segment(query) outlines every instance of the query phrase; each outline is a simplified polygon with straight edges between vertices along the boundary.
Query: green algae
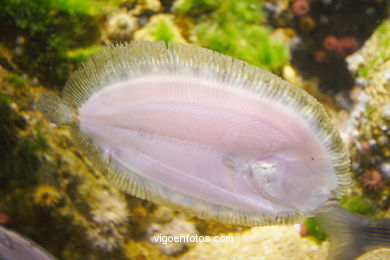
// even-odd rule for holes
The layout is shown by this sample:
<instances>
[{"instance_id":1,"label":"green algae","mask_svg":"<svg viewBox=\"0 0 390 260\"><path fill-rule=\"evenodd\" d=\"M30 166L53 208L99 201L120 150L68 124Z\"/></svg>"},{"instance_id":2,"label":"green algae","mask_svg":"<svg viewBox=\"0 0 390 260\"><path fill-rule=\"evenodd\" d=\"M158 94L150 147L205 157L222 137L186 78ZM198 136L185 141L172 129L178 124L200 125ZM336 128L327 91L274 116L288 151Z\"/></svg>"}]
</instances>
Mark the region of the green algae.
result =
<instances>
[{"instance_id":1,"label":"green algae","mask_svg":"<svg viewBox=\"0 0 390 260\"><path fill-rule=\"evenodd\" d=\"M72 16L76 15L87 16L93 16L101 14L102 12L115 7L124 1L120 0L111 0L107 1L95 0L37 0L32 1L20 0L4 0L3 8L2 12L11 15L15 20L19 28L26 29L30 29L33 31L46 31L48 26L50 26L54 18L60 13L67 14Z\"/></svg>"},{"instance_id":2,"label":"green algae","mask_svg":"<svg viewBox=\"0 0 390 260\"><path fill-rule=\"evenodd\" d=\"M59 12L63 12L64 14L77 15L97 15L98 9L93 0L86 0L82 1L76 0L36 0L32 1L18 0L5 0L2 12L13 17L18 27L24 29L29 29L36 32L41 31L46 31L53 21Z\"/></svg>"},{"instance_id":3,"label":"green algae","mask_svg":"<svg viewBox=\"0 0 390 260\"><path fill-rule=\"evenodd\" d=\"M173 11L184 14L195 15L204 14L216 9L223 1L224 0L177 0L176 2L175 0L173 7Z\"/></svg>"},{"instance_id":4,"label":"green algae","mask_svg":"<svg viewBox=\"0 0 390 260\"><path fill-rule=\"evenodd\" d=\"M101 48L99 45L93 45L84 48L80 48L68 50L66 53L66 58L70 61L76 64L86 61L89 56Z\"/></svg>"},{"instance_id":5,"label":"green algae","mask_svg":"<svg viewBox=\"0 0 390 260\"><path fill-rule=\"evenodd\" d=\"M390 157L389 141L390 139L390 119L389 115L386 111L390 103L390 84L389 80L390 64L390 48L388 44L390 40L390 19L386 19L375 31L360 50L347 58L348 66L352 73L360 77L359 81L362 85L360 97L352 113L349 125L354 140L354 144L350 150L352 165L351 169L356 183L356 189L361 191L365 199L369 200L377 215L385 214L384 212L390 208L389 178L386 177L386 172L383 167Z\"/></svg>"},{"instance_id":6,"label":"green algae","mask_svg":"<svg viewBox=\"0 0 390 260\"><path fill-rule=\"evenodd\" d=\"M52 8L57 10L67 12L71 14L93 15L95 15L101 12L101 6L98 5L96 1L92 0L85 0L81 1L77 0L50 0L49 2L48 0L48 5Z\"/></svg>"},{"instance_id":7,"label":"green algae","mask_svg":"<svg viewBox=\"0 0 390 260\"><path fill-rule=\"evenodd\" d=\"M35 136L33 144L34 144L34 150L37 151L43 151L48 148L48 144L45 136L42 131L43 125L40 123L38 123L33 127Z\"/></svg>"},{"instance_id":8,"label":"green algae","mask_svg":"<svg viewBox=\"0 0 390 260\"><path fill-rule=\"evenodd\" d=\"M156 24L156 26L155 27L151 29L151 34L154 40L155 39L157 41L161 41L170 42L174 41L176 37L175 38L175 33L171 30L171 26L167 22L162 20L160 23Z\"/></svg>"},{"instance_id":9,"label":"green algae","mask_svg":"<svg viewBox=\"0 0 390 260\"><path fill-rule=\"evenodd\" d=\"M361 215L370 216L374 216L376 212L374 205L371 200L365 198L361 198L356 196L349 196L351 197L346 197L341 200L341 206L346 209L350 211Z\"/></svg>"},{"instance_id":10,"label":"green algae","mask_svg":"<svg viewBox=\"0 0 390 260\"><path fill-rule=\"evenodd\" d=\"M364 55L365 61L356 73L361 77L367 77L370 73L370 71L390 58L390 45L388 44L390 41L390 18L381 24L376 30L371 38L371 42L367 42L366 45L370 44L371 46L375 45L375 55Z\"/></svg>"},{"instance_id":11,"label":"green algae","mask_svg":"<svg viewBox=\"0 0 390 260\"><path fill-rule=\"evenodd\" d=\"M307 228L307 231L310 238L311 238L318 243L320 243L327 240L328 238L326 234L320 227L318 223L315 218L307 218L304 223L303 225Z\"/></svg>"},{"instance_id":12,"label":"green algae","mask_svg":"<svg viewBox=\"0 0 390 260\"><path fill-rule=\"evenodd\" d=\"M25 89L27 87L27 83L26 80L23 79L17 75L12 75L8 77L5 80L9 82L11 84L17 88Z\"/></svg>"},{"instance_id":13,"label":"green algae","mask_svg":"<svg viewBox=\"0 0 390 260\"><path fill-rule=\"evenodd\" d=\"M174 16L165 14L160 14L152 17L148 23L141 29L137 31L134 35L134 39L139 40L154 41L177 42L186 42L186 41L181 34L180 30L174 21Z\"/></svg>"},{"instance_id":14,"label":"green algae","mask_svg":"<svg viewBox=\"0 0 390 260\"><path fill-rule=\"evenodd\" d=\"M70 71L74 69L71 62L66 57L67 50L87 46L95 42L99 36L99 32L97 20L100 13L97 2L92 0L84 1L73 0L69 1L61 0L38 0L34 1L18 0L3 0L2 8L0 10L0 18L6 23L9 28L7 36L8 45L12 45L16 42L15 54L14 61L27 73L32 74L43 82L54 86L62 85L65 81Z\"/></svg>"},{"instance_id":15,"label":"green algae","mask_svg":"<svg viewBox=\"0 0 390 260\"><path fill-rule=\"evenodd\" d=\"M0 210L6 212L11 220L11 228L22 233L40 244L61 259L85 259L85 254L95 259L108 259L98 246L102 245L112 249L112 245L119 245L123 243L123 238L127 231L127 204L122 193L113 188L93 171L92 166L82 160L81 155L72 152L69 142L59 129L49 127L38 111L34 110L32 103L41 92L35 93L36 90L44 91L40 86L31 87L28 80L24 80L27 87L23 89L12 83L17 82L9 79L19 79L17 75L6 71L0 67L0 109L0 120L0 146L6 152L0 153ZM110 252L110 258L124 259L119 252ZM54 198L47 197L44 191L54 193ZM106 228L105 221L112 223ZM54 187L50 191L47 187ZM47 237L56 237L48 240Z\"/></svg>"},{"instance_id":16,"label":"green algae","mask_svg":"<svg viewBox=\"0 0 390 260\"><path fill-rule=\"evenodd\" d=\"M7 111L10 109L9 105L10 107L10 102L7 96L1 93L0 94L0 110L3 111Z\"/></svg>"},{"instance_id":17,"label":"green algae","mask_svg":"<svg viewBox=\"0 0 390 260\"><path fill-rule=\"evenodd\" d=\"M357 101L350 120L350 127L355 134L353 136L355 144L351 148L352 170L356 185L356 190L360 191L364 200L352 204L362 213L370 216L374 214L379 217L389 217L390 199L390 190L388 173L383 166L389 161L390 155L389 136L390 138L390 119L389 114L385 108L389 108L390 100L390 84L389 80L390 64L390 48L388 44L390 40L390 19L386 19L375 31L360 50L356 53L347 58L348 65L351 72L360 77L358 82L362 85L360 97ZM376 173L376 177L372 179L373 173Z\"/></svg>"},{"instance_id":18,"label":"green algae","mask_svg":"<svg viewBox=\"0 0 390 260\"><path fill-rule=\"evenodd\" d=\"M8 96L0 93L0 116L1 120L4 124L0 129L2 139L1 146L8 151L0 156L1 169L0 170L0 187L6 190L12 187L17 188L15 187L21 188L38 182L38 181L41 176L41 171L39 171L39 159L40 153L44 151L48 147L46 138L42 132L42 125L38 123L32 126L32 131L18 134L18 132L25 130L28 126L25 121L25 119L16 112L10 108L10 100ZM14 87L19 88L15 84Z\"/></svg>"},{"instance_id":19,"label":"green algae","mask_svg":"<svg viewBox=\"0 0 390 260\"><path fill-rule=\"evenodd\" d=\"M17 111L18 106L14 103L15 97L26 95L29 91L20 87L19 77L14 74L6 74L0 78L0 122L0 143L1 147L4 152L0 153L0 193L6 192L9 188L24 187L30 183L36 182L38 174L36 170L37 168L37 160L34 149L30 149L30 144L36 142L29 135L24 133L28 126L25 119ZM24 99L20 98L19 104Z\"/></svg>"},{"instance_id":20,"label":"green algae","mask_svg":"<svg viewBox=\"0 0 390 260\"><path fill-rule=\"evenodd\" d=\"M209 48L228 55L238 58L265 69L276 71L288 62L289 56L287 47L273 38L271 34L272 32L270 28L262 24L265 16L262 10L263 6L261 1L251 0L240 1L240 2L230 0L221 2L217 9L210 15L206 21L201 21L194 27L194 34L196 37L196 43L203 47Z\"/></svg>"}]
</instances>

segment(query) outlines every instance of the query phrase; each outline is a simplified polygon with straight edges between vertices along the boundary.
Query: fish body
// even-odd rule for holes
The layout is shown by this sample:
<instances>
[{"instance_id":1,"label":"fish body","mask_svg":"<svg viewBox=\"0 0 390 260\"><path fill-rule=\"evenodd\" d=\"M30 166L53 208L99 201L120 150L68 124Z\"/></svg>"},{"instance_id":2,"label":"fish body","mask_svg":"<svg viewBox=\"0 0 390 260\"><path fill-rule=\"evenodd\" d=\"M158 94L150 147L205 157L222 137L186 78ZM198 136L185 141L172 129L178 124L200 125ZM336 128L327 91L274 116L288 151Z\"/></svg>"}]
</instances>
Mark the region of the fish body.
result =
<instances>
[{"instance_id":1,"label":"fish body","mask_svg":"<svg viewBox=\"0 0 390 260\"><path fill-rule=\"evenodd\" d=\"M321 105L303 90L267 72L241 61L196 46L158 42L131 42L107 47L93 56L77 71L68 80L61 97L45 93L39 100L39 107L52 122L69 126L73 139L111 182L121 189L135 196L191 213L199 217L232 224L251 225L279 224L292 222L317 213L335 205L350 183L348 152L338 133Z\"/></svg>"},{"instance_id":2,"label":"fish body","mask_svg":"<svg viewBox=\"0 0 390 260\"><path fill-rule=\"evenodd\" d=\"M33 242L12 231L0 226L0 259L3 260L55 260L55 258L48 253L43 249Z\"/></svg>"}]
</instances>

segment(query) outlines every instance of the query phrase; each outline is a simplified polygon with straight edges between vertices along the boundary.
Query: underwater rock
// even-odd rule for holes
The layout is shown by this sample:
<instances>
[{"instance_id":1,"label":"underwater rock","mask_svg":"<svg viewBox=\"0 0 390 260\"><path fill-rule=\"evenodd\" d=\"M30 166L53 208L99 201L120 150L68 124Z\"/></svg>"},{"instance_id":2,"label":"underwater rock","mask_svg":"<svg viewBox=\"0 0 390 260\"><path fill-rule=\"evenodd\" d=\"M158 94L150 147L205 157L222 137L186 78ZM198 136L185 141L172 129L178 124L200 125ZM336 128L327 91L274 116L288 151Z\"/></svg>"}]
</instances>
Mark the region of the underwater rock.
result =
<instances>
[{"instance_id":1,"label":"underwater rock","mask_svg":"<svg viewBox=\"0 0 390 260\"><path fill-rule=\"evenodd\" d=\"M123 228L119 228L113 223L105 223L101 225L97 224L92 224L88 227L88 231L86 234L86 236L91 243L96 247L104 250L110 252L119 247L123 243L125 239L123 235L127 229Z\"/></svg>"},{"instance_id":2,"label":"underwater rock","mask_svg":"<svg viewBox=\"0 0 390 260\"><path fill-rule=\"evenodd\" d=\"M351 146L352 166L352 170L358 183L364 190L364 194L370 197L378 208L383 210L390 208L390 194L389 179L384 177L388 174L384 165L390 161L390 119L386 111L390 103L390 84L388 73L390 70L390 50L387 45L390 40L390 20L384 21L360 50L347 58L348 67L358 78L359 91L355 95L355 102L351 113L351 117L345 127L345 133L352 141Z\"/></svg>"},{"instance_id":3,"label":"underwater rock","mask_svg":"<svg viewBox=\"0 0 390 260\"><path fill-rule=\"evenodd\" d=\"M167 223L163 224L152 223L147 230L147 235L150 242L158 247L161 252L168 256L176 256L182 253L188 249L192 242L184 240L177 242L157 241L155 236L160 236L164 239L165 238L177 236L185 237L188 236L195 236L198 232L196 228L194 223L187 221L183 215L176 217L171 221Z\"/></svg>"},{"instance_id":4,"label":"underwater rock","mask_svg":"<svg viewBox=\"0 0 390 260\"><path fill-rule=\"evenodd\" d=\"M92 218L94 222L103 224L107 223L111 223L118 224L124 223L128 220L129 214L127 207L127 203L122 200L118 200L116 197L117 194L113 194L107 191L101 192L96 192L95 203L96 205L91 211Z\"/></svg>"},{"instance_id":5,"label":"underwater rock","mask_svg":"<svg viewBox=\"0 0 390 260\"><path fill-rule=\"evenodd\" d=\"M213 1L207 0L175 0L172 6L172 11L175 13L183 14L187 14L196 16L197 15L201 15L209 12L217 8L223 1L224 0L211 0Z\"/></svg>"},{"instance_id":6,"label":"underwater rock","mask_svg":"<svg viewBox=\"0 0 390 260\"><path fill-rule=\"evenodd\" d=\"M312 17L308 16L304 16L299 19L299 28L303 31L309 31L313 30L316 26L316 22L315 21Z\"/></svg>"},{"instance_id":7,"label":"underwater rock","mask_svg":"<svg viewBox=\"0 0 390 260\"><path fill-rule=\"evenodd\" d=\"M181 256L181 259L186 259L190 260L195 259L202 260L213 259L217 260L236 259L269 259L310 260L314 259L319 260L325 260L328 248L328 243L326 242L319 244L307 238L302 238L297 231L295 226L271 226L269 227L255 227L240 233L233 236L234 242L198 244L188 252Z\"/></svg>"},{"instance_id":8,"label":"underwater rock","mask_svg":"<svg viewBox=\"0 0 390 260\"><path fill-rule=\"evenodd\" d=\"M92 217L92 221L89 224L86 235L91 242L96 246L105 250L110 251L119 247L123 243L125 238L124 236L127 232L126 224L129 217L129 212L127 207L127 203L123 200L118 199L118 194L106 190L102 191L90 191L95 195L91 195L94 199L92 205L90 213Z\"/></svg>"},{"instance_id":9,"label":"underwater rock","mask_svg":"<svg viewBox=\"0 0 390 260\"><path fill-rule=\"evenodd\" d=\"M268 19L269 23L277 27L289 27L293 29L297 32L297 44L291 48L292 59L291 62L298 70L303 78L308 79L317 78L319 81L319 88L326 93L337 95L338 93L346 91L353 87L354 80L346 65L345 57L356 51L369 37L383 18L387 17L386 11L386 1L365 1L345 0L341 1L327 0L321 1L293 0L289 2L291 8L285 10L279 13L275 12L269 12ZM297 16L294 12L293 8L295 3L306 3L310 5L310 11L302 16ZM273 2L283 2L283 0L276 1L270 0Z\"/></svg>"},{"instance_id":10,"label":"underwater rock","mask_svg":"<svg viewBox=\"0 0 390 260\"><path fill-rule=\"evenodd\" d=\"M388 18L379 26L370 38L366 41L361 49L356 53L346 58L348 64L348 68L360 78L358 79L366 81L368 79L374 80L377 84L381 85L385 85L387 80L389 80L388 73L386 73L388 65L385 64L389 61L390 54L390 50L387 46L389 39L390 25L390 21ZM380 69L382 73L377 73L373 70Z\"/></svg>"},{"instance_id":11,"label":"underwater rock","mask_svg":"<svg viewBox=\"0 0 390 260\"><path fill-rule=\"evenodd\" d=\"M159 206L153 213L154 217L156 218L156 222L159 223L164 223L171 222L175 215L174 216L174 211L170 208L162 206Z\"/></svg>"},{"instance_id":12,"label":"underwater rock","mask_svg":"<svg viewBox=\"0 0 390 260\"><path fill-rule=\"evenodd\" d=\"M200 243L195 245L191 250L180 256L180 259L186 259L191 260L195 259L202 260L215 259L215 260L238 259L262 259L271 260L275 259L304 260L326 260L329 249L329 243L326 241L319 243L308 237L302 238L299 233L300 226L284 226L254 227L241 233L233 235L233 242L215 243ZM389 259L390 253L390 249L384 248L370 251L355 260L382 260ZM339 258L344 260L348 258Z\"/></svg>"},{"instance_id":13,"label":"underwater rock","mask_svg":"<svg viewBox=\"0 0 390 260\"><path fill-rule=\"evenodd\" d=\"M134 14L137 15L150 12L155 13L161 11L162 7L161 2L158 0L137 0L136 3L137 4L133 11Z\"/></svg>"},{"instance_id":14,"label":"underwater rock","mask_svg":"<svg viewBox=\"0 0 390 260\"><path fill-rule=\"evenodd\" d=\"M175 24L173 15L165 14L159 14L151 17L147 24L141 29L137 31L134 35L134 40L157 41L175 42L179 42L186 43L187 42L181 34L179 27Z\"/></svg>"},{"instance_id":15,"label":"underwater rock","mask_svg":"<svg viewBox=\"0 0 390 260\"><path fill-rule=\"evenodd\" d=\"M59 203L60 200L62 195L61 194L59 190L53 186L47 185L39 185L34 194L34 202L39 205L49 207L54 206Z\"/></svg>"},{"instance_id":16,"label":"underwater rock","mask_svg":"<svg viewBox=\"0 0 390 260\"><path fill-rule=\"evenodd\" d=\"M147 259L155 260L153 259L160 260L167 260L172 259L172 257L164 255L156 246L152 244L148 241L139 241L129 240L125 245L125 252L126 260L131 259L149 260Z\"/></svg>"},{"instance_id":17,"label":"underwater rock","mask_svg":"<svg viewBox=\"0 0 390 260\"><path fill-rule=\"evenodd\" d=\"M101 248L112 250L122 246L125 238L129 236L127 220L130 214L126 201L122 193L115 189L93 170L92 165L83 159L78 152L68 148L71 144L68 134L62 131L42 118L41 114L36 112L35 101L45 88L41 86L32 87L29 78L25 79L0 67L0 137L2 153L0 155L0 196L1 214L6 211L7 217L2 217L2 224L9 224L16 230L32 238L56 256L61 256L65 259L84 260L86 254L95 259L104 259ZM112 252L113 256L119 259L118 252Z\"/></svg>"},{"instance_id":18,"label":"underwater rock","mask_svg":"<svg viewBox=\"0 0 390 260\"><path fill-rule=\"evenodd\" d=\"M266 19L263 9L263 1L251 0L239 1L231 0L222 1L212 13L207 13L195 19L195 25L192 31L191 41L200 46L208 48L245 61L262 68L276 72L278 72L282 67L288 63L289 56L289 52L286 44L277 40L272 34L271 28L263 23Z\"/></svg>"},{"instance_id":19,"label":"underwater rock","mask_svg":"<svg viewBox=\"0 0 390 260\"><path fill-rule=\"evenodd\" d=\"M98 22L99 14L104 10L111 9L102 1L97 1L93 0L85 1L76 0L70 1L46 0L42 1L24 1L4 0L1 5L0 14L0 18L4 26L1 27L3 37L0 38L6 45L11 47L14 51L14 62L26 73L53 88L63 84L64 80L73 69L74 64L69 61L66 56L66 52L72 48L83 47L87 45L94 44L100 37Z\"/></svg>"},{"instance_id":20,"label":"underwater rock","mask_svg":"<svg viewBox=\"0 0 390 260\"><path fill-rule=\"evenodd\" d=\"M125 40L129 40L132 38L133 34L139 27L138 23L138 19L132 13L125 9L120 9L120 10L110 13L107 18L106 25L106 33L108 34L108 38L112 41Z\"/></svg>"},{"instance_id":21,"label":"underwater rock","mask_svg":"<svg viewBox=\"0 0 390 260\"><path fill-rule=\"evenodd\" d=\"M144 27L146 22L149 20L152 15L158 13L162 8L161 4L159 0L140 0L138 1L128 1L121 4L121 8L112 11L106 15L104 27L103 25L101 29L102 31L102 40L107 43L113 42L124 41L128 41L132 39L134 34L139 28L140 26ZM173 23L169 23L164 27L162 30L171 30L170 26L173 26ZM144 34L150 33L150 31L144 32Z\"/></svg>"}]
</instances>

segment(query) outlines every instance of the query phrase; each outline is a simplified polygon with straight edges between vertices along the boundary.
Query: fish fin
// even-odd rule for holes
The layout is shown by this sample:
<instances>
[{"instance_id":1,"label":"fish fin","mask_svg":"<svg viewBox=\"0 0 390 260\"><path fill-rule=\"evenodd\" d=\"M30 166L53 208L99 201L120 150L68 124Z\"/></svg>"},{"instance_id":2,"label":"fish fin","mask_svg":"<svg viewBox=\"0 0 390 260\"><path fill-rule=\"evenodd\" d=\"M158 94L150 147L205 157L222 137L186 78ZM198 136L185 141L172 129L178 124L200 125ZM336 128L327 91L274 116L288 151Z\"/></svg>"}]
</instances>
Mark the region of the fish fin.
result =
<instances>
[{"instance_id":1,"label":"fish fin","mask_svg":"<svg viewBox=\"0 0 390 260\"><path fill-rule=\"evenodd\" d=\"M378 219L362 216L345 210L340 207L337 207L329 211L321 213L316 216L315 217L320 226L329 237L330 242L328 258L330 260L351 260L356 258L371 250L383 247L390 247L390 218L386 219Z\"/></svg>"},{"instance_id":2,"label":"fish fin","mask_svg":"<svg viewBox=\"0 0 390 260\"><path fill-rule=\"evenodd\" d=\"M74 114L73 110L70 106L67 101L56 95L49 93L44 93L38 100L37 104L38 108L50 122L54 123L60 126L73 124L74 119Z\"/></svg>"},{"instance_id":3,"label":"fish fin","mask_svg":"<svg viewBox=\"0 0 390 260\"><path fill-rule=\"evenodd\" d=\"M88 60L81 65L77 71L73 72L63 88L63 98L76 107L80 107L84 103L95 93L100 89L104 88L120 80L125 80L145 75L148 73L156 73L164 71L169 59L167 50L167 46L164 41L158 42L130 41L106 46L90 56Z\"/></svg>"}]
</instances>

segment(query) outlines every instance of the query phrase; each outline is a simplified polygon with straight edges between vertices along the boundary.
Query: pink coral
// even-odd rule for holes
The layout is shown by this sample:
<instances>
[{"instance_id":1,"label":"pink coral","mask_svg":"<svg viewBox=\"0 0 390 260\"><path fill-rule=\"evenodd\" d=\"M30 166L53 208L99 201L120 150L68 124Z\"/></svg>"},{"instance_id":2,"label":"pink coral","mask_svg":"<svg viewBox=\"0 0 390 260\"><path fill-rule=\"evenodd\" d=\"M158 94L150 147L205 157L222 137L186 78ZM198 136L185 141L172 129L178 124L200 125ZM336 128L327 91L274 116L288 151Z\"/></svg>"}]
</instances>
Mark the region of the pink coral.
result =
<instances>
[{"instance_id":1,"label":"pink coral","mask_svg":"<svg viewBox=\"0 0 390 260\"><path fill-rule=\"evenodd\" d=\"M306 237L310 235L310 234L309 230L306 224L304 223L303 223L299 225L299 233L300 237Z\"/></svg>"},{"instance_id":2,"label":"pink coral","mask_svg":"<svg viewBox=\"0 0 390 260\"><path fill-rule=\"evenodd\" d=\"M302 16L309 12L310 10L310 5L308 0L295 0L292 6L293 13L297 16Z\"/></svg>"},{"instance_id":3,"label":"pink coral","mask_svg":"<svg viewBox=\"0 0 390 260\"><path fill-rule=\"evenodd\" d=\"M369 142L367 141L361 141L360 144L361 146L361 150L366 153L367 153L371 152L372 148Z\"/></svg>"},{"instance_id":4,"label":"pink coral","mask_svg":"<svg viewBox=\"0 0 390 260\"><path fill-rule=\"evenodd\" d=\"M10 223L10 220L9 215L4 212L0 212L0 225L5 225Z\"/></svg>"},{"instance_id":5,"label":"pink coral","mask_svg":"<svg viewBox=\"0 0 390 260\"><path fill-rule=\"evenodd\" d=\"M317 62L320 63L325 63L329 60L328 59L326 52L322 50L321 50L314 52L314 57Z\"/></svg>"},{"instance_id":6,"label":"pink coral","mask_svg":"<svg viewBox=\"0 0 390 260\"><path fill-rule=\"evenodd\" d=\"M338 56L342 56L343 57L351 54L359 48L359 43L356 37L350 36L346 36L341 38L337 38L334 36L327 36L323 41L323 46L325 50L336 53Z\"/></svg>"},{"instance_id":7,"label":"pink coral","mask_svg":"<svg viewBox=\"0 0 390 260\"><path fill-rule=\"evenodd\" d=\"M336 51L338 49L339 45L339 40L334 36L327 36L323 41L323 47L328 51Z\"/></svg>"},{"instance_id":8,"label":"pink coral","mask_svg":"<svg viewBox=\"0 0 390 260\"><path fill-rule=\"evenodd\" d=\"M365 171L363 177L363 181L364 185L371 189L375 190L381 188L383 185L383 178L381 174L378 170L374 169L375 170L369 170Z\"/></svg>"},{"instance_id":9,"label":"pink coral","mask_svg":"<svg viewBox=\"0 0 390 260\"><path fill-rule=\"evenodd\" d=\"M359 43L356 37L351 36L347 36L340 39L339 40L339 46L340 52L339 54L343 56L349 55L356 51L359 47Z\"/></svg>"}]
</instances>

